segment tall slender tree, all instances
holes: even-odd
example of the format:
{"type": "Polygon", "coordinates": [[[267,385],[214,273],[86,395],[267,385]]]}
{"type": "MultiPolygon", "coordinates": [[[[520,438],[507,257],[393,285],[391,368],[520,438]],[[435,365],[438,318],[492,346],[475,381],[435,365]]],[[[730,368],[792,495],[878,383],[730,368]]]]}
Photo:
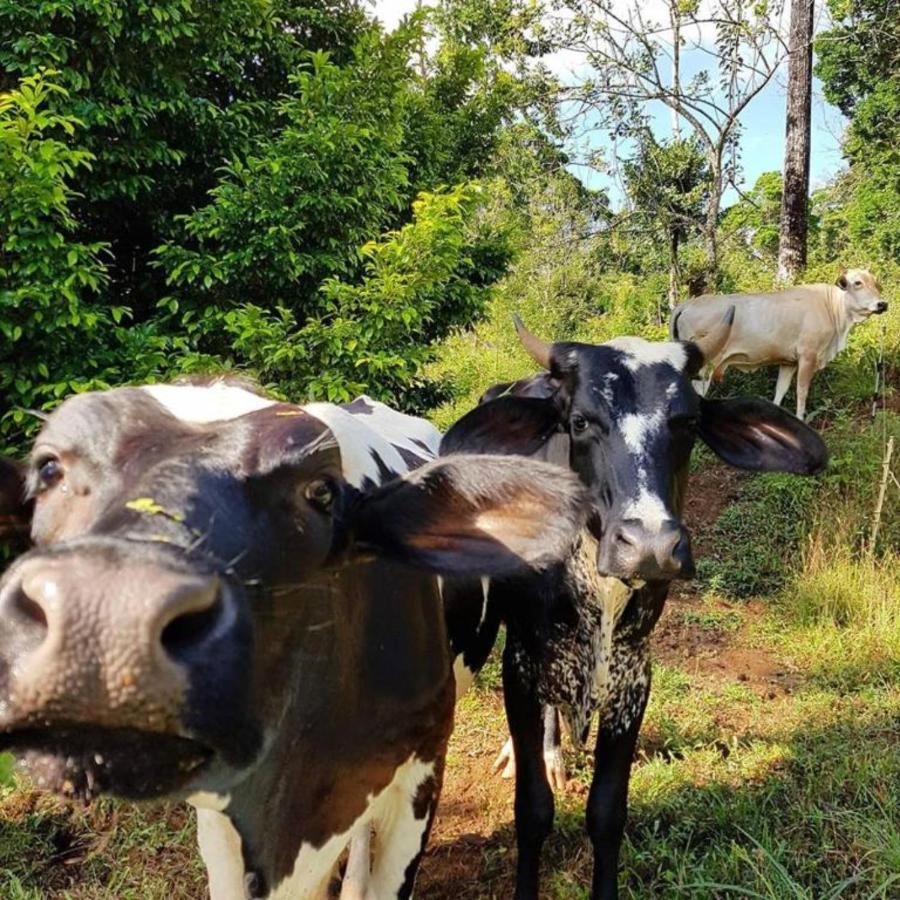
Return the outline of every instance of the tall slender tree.
{"type": "Polygon", "coordinates": [[[780,280],[793,281],[805,265],[807,252],[808,206],[810,171],[811,137],[812,49],[814,0],[792,0],[789,45],[788,85],[786,107],[786,140],[779,242],[778,275],[780,280]]]}

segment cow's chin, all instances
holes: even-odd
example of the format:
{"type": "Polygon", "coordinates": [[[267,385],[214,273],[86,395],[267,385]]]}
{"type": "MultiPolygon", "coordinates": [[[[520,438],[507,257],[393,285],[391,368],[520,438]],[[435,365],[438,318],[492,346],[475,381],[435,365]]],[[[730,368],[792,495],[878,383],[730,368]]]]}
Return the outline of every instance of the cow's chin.
{"type": "Polygon", "coordinates": [[[178,736],[127,729],[92,728],[79,726],[26,730],[5,735],[0,740],[3,749],[11,751],[38,788],[85,800],[102,793],[108,793],[131,799],[148,799],[180,794],[209,766],[215,751],[201,743],[178,736]]]}

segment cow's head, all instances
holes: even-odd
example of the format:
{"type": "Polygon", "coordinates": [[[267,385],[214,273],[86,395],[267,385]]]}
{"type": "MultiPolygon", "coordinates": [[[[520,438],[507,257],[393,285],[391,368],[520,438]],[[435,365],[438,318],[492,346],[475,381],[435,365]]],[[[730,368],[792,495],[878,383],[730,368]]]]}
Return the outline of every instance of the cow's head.
{"type": "Polygon", "coordinates": [[[881,298],[881,286],[870,272],[864,269],[843,269],[835,283],[844,293],[844,302],[852,321],[857,322],[862,321],[874,314],[880,314],[886,312],[888,308],[887,302],[881,298]]]}
{"type": "Polygon", "coordinates": [[[205,790],[226,791],[259,757],[294,693],[315,690],[297,683],[296,672],[315,671],[316,653],[325,653],[327,625],[317,621],[308,608],[326,609],[336,583],[356,585],[376,557],[434,572],[495,575],[561,558],[581,523],[581,486],[546,463],[525,468],[521,460],[452,458],[437,460],[406,476],[350,485],[332,428],[303,408],[274,403],[242,389],[220,385],[213,387],[126,388],[72,397],[48,418],[25,465],[2,463],[0,505],[8,529],[29,528],[34,547],[11,564],[0,582],[0,747],[16,750],[42,786],[86,795],[103,790],[138,797],[205,790]]]}
{"type": "Polygon", "coordinates": [[[598,572],[627,580],[664,581],[694,572],[689,536],[680,518],[691,450],[698,436],[727,462],[740,468],[810,474],[820,471],[826,463],[826,449],[817,434],[789,413],[762,399],[748,398],[709,401],[698,396],[690,383],[706,359],[714,359],[728,337],[734,310],[701,342],[649,342],[636,337],[622,337],[601,345],[541,342],[517,320],[520,338],[534,359],[544,367],[542,399],[534,396],[535,381],[529,382],[530,397],[507,394],[484,403],[455,424],[445,437],[441,452],[501,452],[543,456],[570,465],[589,488],[590,528],[598,542],[598,572]]]}

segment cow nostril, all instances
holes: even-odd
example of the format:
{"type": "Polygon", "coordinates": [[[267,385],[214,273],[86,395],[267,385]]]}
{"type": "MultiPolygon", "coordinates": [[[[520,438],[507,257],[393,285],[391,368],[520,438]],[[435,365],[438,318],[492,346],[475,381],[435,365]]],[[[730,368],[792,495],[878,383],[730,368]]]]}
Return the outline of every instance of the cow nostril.
{"type": "Polygon", "coordinates": [[[202,645],[216,627],[222,613],[221,588],[218,579],[211,579],[199,585],[187,585],[173,596],[173,603],[169,613],[171,617],[161,631],[160,641],[164,649],[169,656],[177,659],[189,653],[191,649],[202,645]]]}
{"type": "Polygon", "coordinates": [[[48,631],[49,625],[46,613],[43,607],[37,602],[26,594],[23,589],[17,592],[13,602],[17,613],[30,624],[35,625],[44,631],[48,631]]]}
{"type": "Polygon", "coordinates": [[[219,618],[220,609],[218,603],[213,606],[201,611],[184,614],[171,621],[163,630],[161,637],[161,642],[165,650],[170,657],[177,658],[181,657],[192,648],[202,644],[207,637],[214,629],[219,618]]]}

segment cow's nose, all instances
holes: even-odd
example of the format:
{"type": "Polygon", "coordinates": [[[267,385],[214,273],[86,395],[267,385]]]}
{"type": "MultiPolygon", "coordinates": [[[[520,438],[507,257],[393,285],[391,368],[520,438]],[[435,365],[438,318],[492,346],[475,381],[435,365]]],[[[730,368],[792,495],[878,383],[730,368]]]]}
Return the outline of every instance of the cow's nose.
{"type": "Polygon", "coordinates": [[[144,562],[112,565],[99,559],[74,557],[26,560],[0,596],[2,654],[8,664],[8,689],[12,710],[18,716],[34,716],[134,728],[171,728],[179,719],[189,680],[189,669],[222,624],[224,605],[220,581],[215,575],[179,573],[144,562]]]}
{"type": "Polygon", "coordinates": [[[639,520],[625,520],[613,529],[609,540],[598,555],[598,567],[601,573],[627,579],[639,578],[648,581],[666,580],[691,577],[694,572],[689,533],[683,526],[673,520],[663,521],[658,528],[649,529],[639,520]]]}
{"type": "Polygon", "coordinates": [[[881,301],[876,304],[875,308],[875,312],[880,314],[886,312],[888,308],[888,303],[884,301],[881,301]]]}
{"type": "MultiPolygon", "coordinates": [[[[155,653],[158,644],[169,657],[179,663],[191,651],[213,625],[216,618],[214,610],[220,595],[220,582],[215,576],[151,577],[142,586],[145,593],[141,602],[131,605],[132,627],[146,636],[149,652],[155,653]]],[[[27,571],[14,595],[13,603],[33,634],[45,632],[44,641],[58,639],[52,632],[66,629],[64,605],[75,601],[72,582],[80,579],[79,566],[64,569],[27,571]]],[[[83,593],[89,585],[77,587],[74,593],[83,593]]],[[[123,618],[129,617],[129,611],[124,609],[120,611],[123,618]]]]}

